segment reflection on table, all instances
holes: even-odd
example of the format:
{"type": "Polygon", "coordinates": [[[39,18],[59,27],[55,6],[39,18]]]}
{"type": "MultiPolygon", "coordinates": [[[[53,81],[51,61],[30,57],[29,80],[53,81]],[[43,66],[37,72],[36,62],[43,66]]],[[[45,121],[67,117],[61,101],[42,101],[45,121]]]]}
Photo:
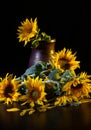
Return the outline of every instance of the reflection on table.
{"type": "Polygon", "coordinates": [[[31,115],[29,115],[27,114],[22,117],[19,115],[19,112],[7,112],[6,110],[7,106],[4,104],[0,104],[0,130],[6,130],[4,129],[15,130],[21,129],[30,130],[51,130],[49,129],[58,130],[70,130],[68,129],[73,130],[71,129],[78,130],[82,129],[90,130],[91,128],[91,103],[85,103],[78,106],[70,106],[58,107],[48,110],[45,112],[36,112],[31,115]]]}

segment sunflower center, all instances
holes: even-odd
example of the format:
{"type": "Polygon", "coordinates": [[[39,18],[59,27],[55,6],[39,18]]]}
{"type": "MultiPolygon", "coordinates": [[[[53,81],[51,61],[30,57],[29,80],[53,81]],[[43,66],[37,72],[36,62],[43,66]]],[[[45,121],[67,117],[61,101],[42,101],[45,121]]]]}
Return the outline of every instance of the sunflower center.
{"type": "Polygon", "coordinates": [[[71,88],[75,90],[81,89],[82,88],[82,84],[78,84],[75,88],[72,84],[71,88]]]}
{"type": "Polygon", "coordinates": [[[32,27],[28,28],[27,27],[27,32],[29,35],[32,31],[32,27]]]}
{"type": "Polygon", "coordinates": [[[5,97],[8,97],[6,98],[11,97],[11,95],[14,91],[13,90],[13,86],[11,85],[9,85],[5,88],[4,93],[5,97]]]}
{"type": "Polygon", "coordinates": [[[37,90],[33,90],[30,95],[33,100],[37,100],[39,96],[39,92],[37,90]]]}
{"type": "Polygon", "coordinates": [[[64,58],[61,59],[61,57],[58,61],[62,69],[66,70],[70,68],[70,65],[68,60],[64,58]]]}

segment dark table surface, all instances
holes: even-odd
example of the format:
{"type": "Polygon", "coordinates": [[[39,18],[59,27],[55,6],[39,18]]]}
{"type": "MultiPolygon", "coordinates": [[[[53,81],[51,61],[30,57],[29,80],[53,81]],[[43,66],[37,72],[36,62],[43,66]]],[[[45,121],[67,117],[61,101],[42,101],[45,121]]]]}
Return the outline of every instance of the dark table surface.
{"type": "Polygon", "coordinates": [[[6,129],[13,130],[91,130],[91,103],[83,103],[85,104],[81,104],[78,106],[70,106],[58,107],[48,110],[45,112],[36,112],[31,115],[26,115],[22,117],[19,114],[19,112],[7,112],[6,109],[6,105],[2,104],[0,104],[0,130],[8,130],[6,129]]]}

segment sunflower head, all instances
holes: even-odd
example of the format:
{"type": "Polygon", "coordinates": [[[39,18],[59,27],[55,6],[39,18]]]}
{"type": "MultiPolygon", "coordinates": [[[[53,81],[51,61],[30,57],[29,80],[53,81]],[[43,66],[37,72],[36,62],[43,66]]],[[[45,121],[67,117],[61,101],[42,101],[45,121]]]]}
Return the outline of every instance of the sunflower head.
{"type": "Polygon", "coordinates": [[[26,18],[26,20],[22,22],[21,21],[21,26],[19,26],[17,30],[18,31],[17,35],[18,33],[19,42],[23,42],[24,40],[24,46],[30,41],[31,41],[32,38],[35,37],[35,36],[38,32],[37,19],[36,17],[34,21],[33,22],[32,17],[30,20],[26,18]]]}
{"type": "Polygon", "coordinates": [[[70,69],[75,70],[75,69],[80,67],[79,62],[80,64],[80,61],[76,61],[76,55],[75,57],[76,53],[72,54],[72,53],[71,49],[68,49],[64,48],[64,49],[58,52],[54,52],[56,53],[52,55],[52,57],[51,61],[54,65],[55,67],[62,70],[63,72],[70,69]]]}
{"type": "Polygon", "coordinates": [[[91,79],[90,78],[91,76],[89,75],[86,74],[88,73],[82,72],[78,75],[76,75],[78,76],[74,78],[65,85],[64,86],[62,90],[63,91],[65,91],[67,96],[70,95],[70,96],[74,96],[79,99],[88,98],[90,97],[91,89],[91,79]]]}
{"type": "Polygon", "coordinates": [[[27,76],[27,79],[25,80],[24,81],[25,86],[27,87],[28,91],[26,95],[21,96],[22,101],[27,102],[25,103],[30,103],[30,106],[34,107],[35,104],[42,105],[43,105],[43,101],[46,101],[45,95],[46,95],[45,89],[45,85],[42,81],[42,79],[39,79],[37,76],[35,79],[30,77],[31,76],[27,76]]]}
{"type": "Polygon", "coordinates": [[[51,40],[51,37],[44,32],[40,32],[40,30],[37,23],[37,18],[34,19],[34,22],[32,18],[30,20],[27,18],[26,17],[25,21],[21,22],[21,24],[22,25],[18,26],[17,32],[18,31],[17,35],[18,33],[18,37],[17,37],[19,40],[19,42],[24,42],[24,46],[28,45],[27,44],[27,43],[31,43],[31,47],[34,48],[36,48],[40,43],[40,41],[51,40]]]}
{"type": "Polygon", "coordinates": [[[13,102],[14,101],[18,101],[18,96],[20,95],[17,91],[20,84],[21,84],[19,80],[18,82],[16,79],[16,76],[14,76],[14,78],[12,74],[6,74],[5,78],[1,79],[0,84],[0,101],[5,101],[3,102],[8,104],[13,102]]]}

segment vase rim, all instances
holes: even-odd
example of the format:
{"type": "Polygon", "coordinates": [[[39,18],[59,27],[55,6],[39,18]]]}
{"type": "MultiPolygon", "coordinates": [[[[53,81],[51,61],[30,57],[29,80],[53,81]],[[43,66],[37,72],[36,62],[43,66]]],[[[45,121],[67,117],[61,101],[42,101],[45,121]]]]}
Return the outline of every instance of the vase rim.
{"type": "Polygon", "coordinates": [[[54,38],[49,40],[51,42],[56,42],[56,39],[54,38]]]}

